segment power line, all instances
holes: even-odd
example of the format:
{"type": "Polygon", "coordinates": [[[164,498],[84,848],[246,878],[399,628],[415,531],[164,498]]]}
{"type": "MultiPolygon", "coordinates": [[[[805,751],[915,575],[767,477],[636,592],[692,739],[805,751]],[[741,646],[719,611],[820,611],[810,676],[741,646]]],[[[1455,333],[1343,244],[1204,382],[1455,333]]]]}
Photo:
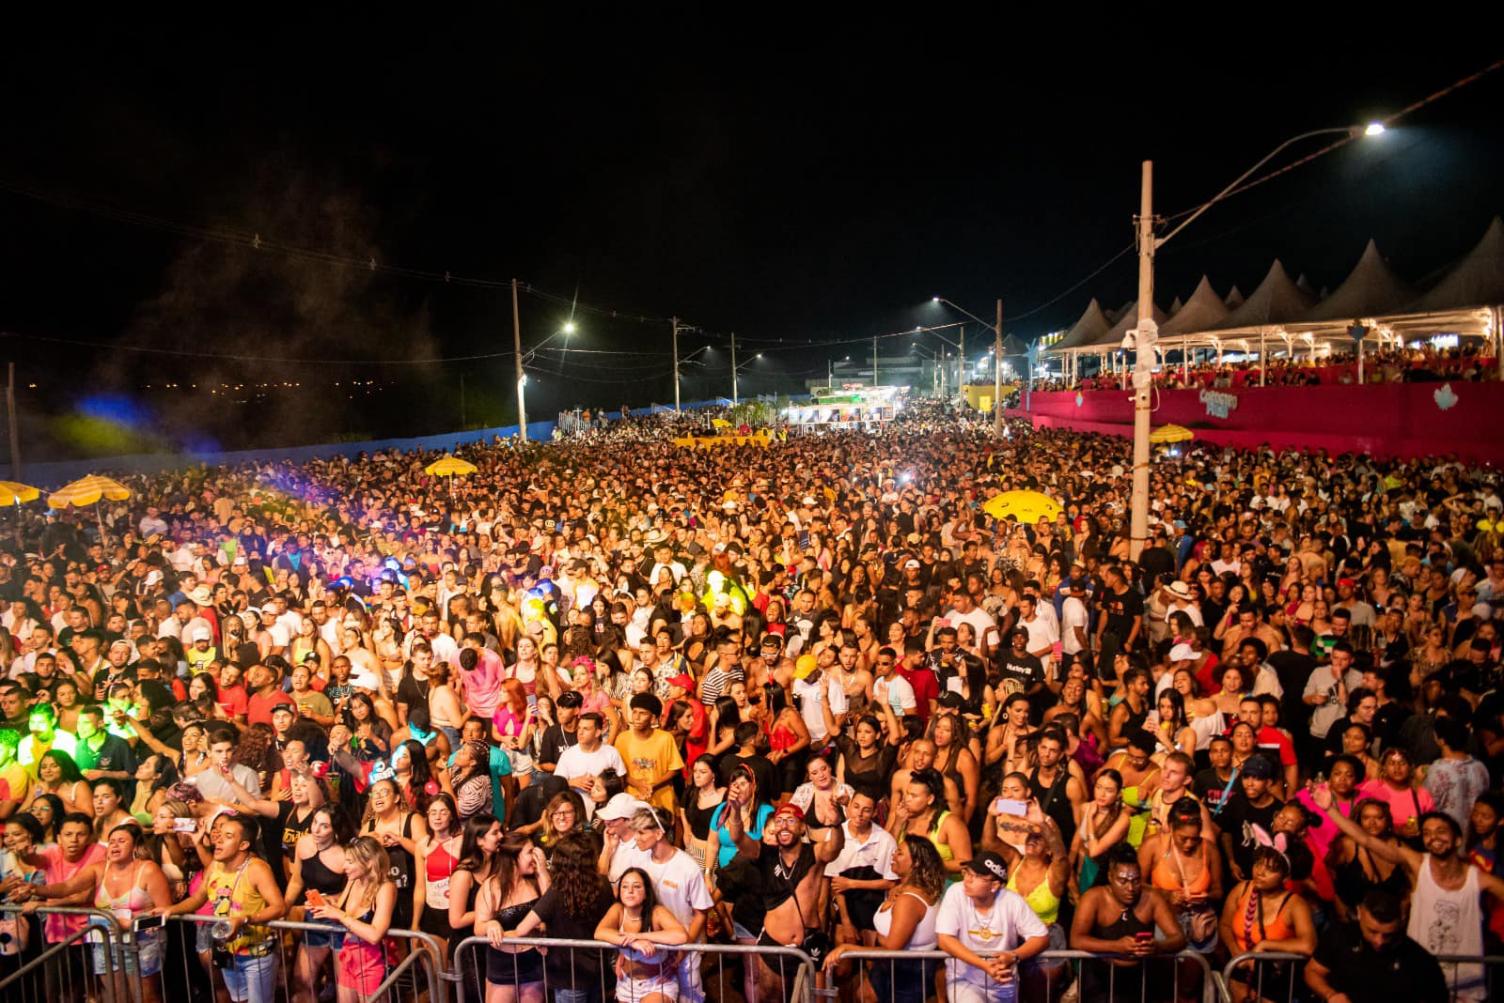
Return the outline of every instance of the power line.
{"type": "Polygon", "coordinates": [[[398,366],[439,364],[509,358],[513,355],[512,351],[456,356],[385,360],[375,359],[343,359],[278,357],[206,352],[132,345],[111,344],[17,332],[0,332],[0,338],[10,338],[89,348],[108,352],[115,351],[244,362],[259,362],[306,365],[393,365],[398,366]]]}

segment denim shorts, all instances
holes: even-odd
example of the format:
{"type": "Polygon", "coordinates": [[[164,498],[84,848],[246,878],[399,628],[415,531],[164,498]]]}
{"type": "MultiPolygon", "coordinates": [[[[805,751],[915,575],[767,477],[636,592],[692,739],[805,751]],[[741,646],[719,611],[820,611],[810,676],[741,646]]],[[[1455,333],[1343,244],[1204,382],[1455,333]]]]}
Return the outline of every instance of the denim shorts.
{"type": "Polygon", "coordinates": [[[262,956],[234,955],[232,964],[220,969],[226,987],[232,1000],[236,1003],[275,1003],[276,991],[277,957],[274,952],[262,956]]]}
{"type": "Polygon", "coordinates": [[[161,930],[138,932],[133,943],[127,942],[116,945],[114,952],[116,959],[111,958],[111,944],[95,943],[90,945],[94,972],[101,975],[119,971],[132,976],[153,977],[160,973],[162,966],[164,940],[161,930]]]}
{"type": "Polygon", "coordinates": [[[337,951],[342,948],[347,930],[342,926],[337,927],[330,925],[329,931],[303,931],[303,942],[305,947],[311,949],[332,949],[337,951]]]}

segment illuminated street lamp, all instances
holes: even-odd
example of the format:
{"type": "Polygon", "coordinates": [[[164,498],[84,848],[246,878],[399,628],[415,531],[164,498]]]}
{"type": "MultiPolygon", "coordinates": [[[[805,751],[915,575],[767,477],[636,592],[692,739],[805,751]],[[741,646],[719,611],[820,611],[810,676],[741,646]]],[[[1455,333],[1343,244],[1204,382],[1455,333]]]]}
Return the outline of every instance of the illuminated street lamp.
{"type": "Polygon", "coordinates": [[[1151,454],[1149,441],[1154,358],[1158,337],[1157,323],[1153,320],[1154,258],[1156,251],[1214,205],[1235,192],[1258,170],[1288,147],[1311,137],[1340,134],[1352,139],[1380,136],[1387,130],[1381,122],[1313,130],[1291,137],[1277,146],[1213,197],[1197,207],[1173,229],[1161,237],[1155,236],[1152,200],[1152,161],[1142,162],[1140,212],[1136,222],[1139,257],[1139,273],[1136,328],[1127,332],[1122,347],[1135,352],[1133,379],[1134,397],[1134,423],[1131,496],[1130,557],[1136,561],[1148,537],[1149,487],[1151,454]]]}

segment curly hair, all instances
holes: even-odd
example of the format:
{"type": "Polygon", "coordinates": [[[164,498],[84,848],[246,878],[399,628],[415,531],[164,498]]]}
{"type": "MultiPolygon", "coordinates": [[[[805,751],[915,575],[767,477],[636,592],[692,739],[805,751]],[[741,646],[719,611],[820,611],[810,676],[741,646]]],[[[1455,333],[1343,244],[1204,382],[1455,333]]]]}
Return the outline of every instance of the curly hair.
{"type": "Polygon", "coordinates": [[[910,834],[904,837],[904,845],[910,856],[911,868],[903,883],[919,890],[928,902],[933,903],[939,900],[945,889],[947,878],[943,862],[934,844],[928,837],[910,834]]]}
{"type": "Polygon", "coordinates": [[[553,849],[549,867],[553,887],[563,899],[566,914],[576,916],[592,915],[602,897],[611,895],[611,888],[606,879],[596,868],[598,852],[594,840],[586,831],[572,832],[560,840],[553,849]]]}

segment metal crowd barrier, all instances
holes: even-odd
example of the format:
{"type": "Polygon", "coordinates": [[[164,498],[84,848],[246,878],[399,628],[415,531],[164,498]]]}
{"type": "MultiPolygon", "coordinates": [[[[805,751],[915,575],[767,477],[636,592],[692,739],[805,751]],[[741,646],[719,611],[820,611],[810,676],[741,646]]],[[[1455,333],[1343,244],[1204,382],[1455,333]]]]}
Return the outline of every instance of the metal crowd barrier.
{"type": "MultiPolygon", "coordinates": [[[[1256,994],[1256,999],[1287,1000],[1309,994],[1303,978],[1296,980],[1309,956],[1288,952],[1246,952],[1231,959],[1215,977],[1218,996],[1221,1003],[1234,1003],[1233,986],[1235,981],[1247,984],[1256,994]],[[1288,963],[1288,972],[1267,982],[1265,968],[1273,963],[1288,963]],[[1234,974],[1237,967],[1251,963],[1253,970],[1245,980],[1234,980],[1234,974]],[[1279,982],[1285,983],[1281,994],[1279,982]]],[[[1501,998],[1495,991],[1495,970],[1504,964],[1504,956],[1436,955],[1454,1003],[1460,998],[1458,981],[1463,965],[1477,965],[1483,970],[1480,974],[1485,999],[1501,998]]],[[[1464,984],[1463,988],[1471,988],[1470,984],[1464,984]]]]}
{"type": "MultiPolygon", "coordinates": [[[[277,920],[262,925],[274,930],[268,955],[273,970],[264,979],[272,985],[270,997],[257,992],[257,980],[248,980],[249,1003],[278,1003],[279,994],[286,1003],[318,1003],[322,986],[339,987],[339,948],[327,948],[327,956],[315,961],[301,934],[343,934],[347,948],[356,935],[332,924],[277,920]]],[[[139,981],[145,995],[122,1003],[154,1003],[158,1001],[216,997],[215,988],[224,985],[224,973],[213,960],[213,927],[224,921],[221,917],[193,914],[171,917],[161,968],[155,975],[139,981]],[[199,931],[208,927],[210,950],[199,952],[199,931]],[[174,931],[182,936],[173,951],[174,931]]],[[[444,965],[442,944],[429,934],[392,927],[384,939],[381,978],[377,986],[350,986],[358,1003],[418,998],[437,1003],[447,1003],[443,978],[444,965]]]]}
{"type": "MultiPolygon", "coordinates": [[[[1187,948],[1175,954],[1163,954],[1142,958],[1065,949],[1046,950],[1017,966],[1012,984],[1016,989],[1015,998],[1030,1003],[1055,1003],[1074,984],[1080,985],[1082,963],[1089,961],[1131,960],[1141,962],[1136,973],[1119,975],[1120,967],[1108,963],[1105,967],[1105,996],[1096,996],[1088,1002],[1085,992],[1080,993],[1081,1003],[1108,1003],[1115,1000],[1138,1000],[1159,997],[1165,984],[1160,974],[1166,966],[1170,973],[1169,985],[1176,1000],[1196,998],[1181,994],[1181,967],[1187,961],[1199,968],[1200,986],[1194,992],[1204,1000],[1212,999],[1214,976],[1206,956],[1187,948]],[[1151,970],[1151,964],[1161,968],[1158,972],[1151,970]]],[[[890,985],[896,985],[899,961],[948,961],[951,957],[941,950],[888,950],[861,947],[844,951],[840,960],[866,961],[875,964],[888,961],[890,985]]],[[[984,974],[984,995],[990,1000],[998,984],[984,974]]],[[[834,996],[834,990],[820,990],[820,996],[834,996]]],[[[985,958],[1001,952],[977,952],[985,958]]],[[[891,1002],[879,997],[879,1003],[891,1002]]]]}
{"type": "Polygon", "coordinates": [[[67,907],[24,909],[20,904],[0,903],[0,913],[13,918],[19,928],[5,935],[13,939],[0,947],[15,945],[15,953],[0,954],[0,999],[25,1003],[80,1003],[86,999],[106,1003],[142,1003],[130,980],[122,976],[130,948],[128,935],[109,912],[93,908],[67,907]],[[86,924],[56,944],[46,942],[45,923],[48,916],[84,917],[86,924]],[[20,947],[21,925],[27,925],[26,947],[20,947]]]}
{"type": "MultiPolygon", "coordinates": [[[[689,964],[695,966],[707,996],[714,985],[718,1001],[744,997],[747,1003],[812,1003],[816,969],[811,957],[799,948],[736,944],[698,943],[665,948],[665,952],[700,956],[689,964]],[[759,993],[748,980],[756,958],[780,969],[785,983],[780,993],[759,993]],[[727,961],[734,958],[742,959],[741,972],[734,977],[728,976],[727,961]],[[708,956],[714,959],[715,972],[705,974],[708,956]]],[[[545,960],[541,985],[545,1000],[551,1003],[610,1003],[619,997],[608,991],[614,977],[607,974],[622,950],[619,946],[601,941],[536,937],[506,937],[505,946],[542,948],[546,951],[570,950],[571,976],[564,985],[552,979],[545,960]],[[584,975],[575,977],[581,950],[599,953],[594,964],[586,965],[584,975]]],[[[485,998],[488,979],[485,948],[491,945],[488,938],[475,935],[452,946],[452,971],[445,976],[459,984],[454,1003],[471,1003],[485,998]]],[[[514,961],[508,974],[503,958],[501,976],[517,979],[521,962],[514,961]]]]}

